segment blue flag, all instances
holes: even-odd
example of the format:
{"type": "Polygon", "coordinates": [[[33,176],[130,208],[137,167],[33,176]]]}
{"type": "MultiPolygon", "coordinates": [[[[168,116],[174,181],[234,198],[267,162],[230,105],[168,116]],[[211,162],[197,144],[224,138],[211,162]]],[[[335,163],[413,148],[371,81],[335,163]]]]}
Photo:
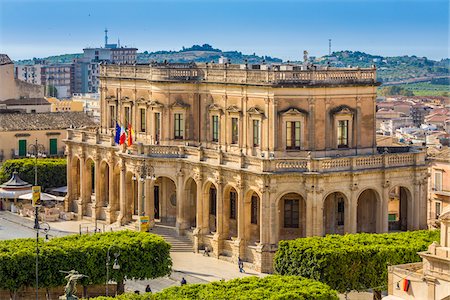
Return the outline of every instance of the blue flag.
{"type": "Polygon", "coordinates": [[[120,140],[121,128],[116,120],[115,133],[115,143],[118,144],[119,144],[120,140]]]}

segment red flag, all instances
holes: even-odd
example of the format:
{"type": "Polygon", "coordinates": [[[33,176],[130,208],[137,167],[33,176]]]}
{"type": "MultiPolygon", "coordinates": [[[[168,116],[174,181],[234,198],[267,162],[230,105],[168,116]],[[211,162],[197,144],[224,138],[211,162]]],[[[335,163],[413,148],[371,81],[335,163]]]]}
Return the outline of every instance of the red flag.
{"type": "Polygon", "coordinates": [[[128,124],[128,131],[127,146],[131,146],[133,143],[133,137],[132,137],[134,133],[134,129],[133,131],[131,124],[128,124]]]}

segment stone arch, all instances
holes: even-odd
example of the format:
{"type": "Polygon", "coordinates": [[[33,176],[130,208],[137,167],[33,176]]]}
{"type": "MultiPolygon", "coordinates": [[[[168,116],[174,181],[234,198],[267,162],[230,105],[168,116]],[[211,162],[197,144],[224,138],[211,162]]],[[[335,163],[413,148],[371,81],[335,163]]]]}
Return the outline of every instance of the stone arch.
{"type": "Polygon", "coordinates": [[[186,205],[187,211],[183,212],[185,215],[186,220],[189,224],[189,227],[196,227],[197,225],[197,218],[196,220],[197,214],[197,183],[192,177],[188,177],[184,184],[185,189],[184,192],[184,197],[183,201],[186,201],[186,205]]]}
{"type": "MultiPolygon", "coordinates": [[[[96,198],[98,202],[96,204],[98,208],[103,207],[107,207],[109,204],[109,181],[111,180],[109,174],[110,166],[106,160],[102,160],[100,163],[98,172],[100,172],[99,177],[100,181],[95,183],[98,185],[96,198]]],[[[97,219],[106,220],[106,214],[104,209],[97,209],[97,219]]]]}
{"type": "Polygon", "coordinates": [[[323,234],[344,234],[348,226],[345,221],[347,220],[346,216],[349,212],[349,202],[347,197],[344,193],[337,191],[328,193],[324,198],[323,203],[323,234]]]}
{"type": "Polygon", "coordinates": [[[84,187],[85,199],[82,200],[86,203],[83,206],[83,216],[92,217],[92,203],[95,198],[95,172],[97,171],[95,167],[95,163],[92,157],[90,156],[85,160],[84,167],[84,173],[83,180],[85,185],[84,187]]]}
{"type": "Polygon", "coordinates": [[[137,180],[133,180],[133,178],[136,178],[134,172],[130,171],[126,171],[125,176],[125,203],[124,210],[122,213],[126,221],[131,221],[133,216],[134,215],[137,208],[136,206],[137,198],[137,180]]]}
{"type": "Polygon", "coordinates": [[[70,211],[75,212],[73,213],[78,213],[78,207],[75,201],[72,200],[80,200],[81,196],[81,182],[80,184],[81,176],[81,160],[78,156],[74,155],[70,163],[70,177],[69,175],[71,182],[71,192],[70,190],[71,199],[67,199],[70,201],[68,205],[70,211]]]}
{"type": "Polygon", "coordinates": [[[306,201],[304,197],[299,193],[295,192],[286,192],[277,200],[278,214],[278,229],[279,239],[282,240],[293,239],[306,236],[306,201]]]}
{"type": "Polygon", "coordinates": [[[398,185],[391,188],[389,192],[388,207],[388,231],[405,231],[411,228],[413,215],[412,214],[412,195],[410,191],[406,186],[398,185]]]}
{"type": "Polygon", "coordinates": [[[218,194],[218,186],[212,181],[209,180],[204,183],[203,191],[204,209],[205,220],[206,220],[205,226],[208,232],[217,232],[217,213],[218,213],[217,209],[218,205],[217,206],[218,194]]]}
{"type": "MultiPolygon", "coordinates": [[[[112,197],[110,199],[108,195],[109,201],[108,200],[109,215],[110,223],[116,222],[117,220],[118,215],[120,211],[120,179],[121,167],[119,163],[118,163],[111,167],[113,167],[113,177],[108,180],[112,180],[112,185],[113,189],[111,193],[112,197]]],[[[108,191],[109,193],[109,188],[108,191]]]]}
{"type": "Polygon", "coordinates": [[[380,209],[380,195],[375,189],[371,188],[366,188],[359,193],[357,200],[357,232],[362,232],[373,233],[377,232],[380,227],[379,221],[380,209]]]}
{"type": "Polygon", "coordinates": [[[231,239],[231,237],[237,237],[238,233],[238,213],[239,201],[243,201],[240,198],[243,196],[238,194],[238,189],[232,184],[230,183],[225,186],[223,194],[223,235],[225,239],[231,239]]]}
{"type": "Polygon", "coordinates": [[[179,202],[183,199],[177,199],[177,190],[176,181],[171,178],[172,177],[157,174],[156,179],[154,183],[154,199],[155,219],[157,216],[161,223],[166,224],[171,226],[175,226],[177,221],[177,209],[179,202]]]}
{"type": "Polygon", "coordinates": [[[260,241],[261,223],[261,194],[253,189],[249,189],[245,194],[244,203],[244,212],[245,210],[244,219],[244,238],[250,245],[256,243],[260,241]]]}

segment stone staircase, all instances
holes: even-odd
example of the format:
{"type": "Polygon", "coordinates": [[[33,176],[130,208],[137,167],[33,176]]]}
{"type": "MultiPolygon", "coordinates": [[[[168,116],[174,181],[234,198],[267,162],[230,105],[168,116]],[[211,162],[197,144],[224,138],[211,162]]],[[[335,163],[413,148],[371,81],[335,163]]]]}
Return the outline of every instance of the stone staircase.
{"type": "Polygon", "coordinates": [[[154,227],[149,232],[155,234],[162,236],[167,243],[171,244],[171,252],[193,252],[193,244],[191,240],[186,236],[178,236],[175,228],[173,227],[156,223],[154,227]]]}

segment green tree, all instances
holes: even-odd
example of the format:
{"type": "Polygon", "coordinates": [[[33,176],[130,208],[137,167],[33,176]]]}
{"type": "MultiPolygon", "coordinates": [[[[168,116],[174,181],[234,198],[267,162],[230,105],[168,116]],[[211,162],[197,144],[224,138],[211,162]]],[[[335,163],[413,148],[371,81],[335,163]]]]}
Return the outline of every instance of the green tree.
{"type": "Polygon", "coordinates": [[[317,237],[303,238],[287,241],[280,241],[278,250],[275,256],[275,269],[278,274],[285,275],[296,275],[320,281],[342,293],[353,290],[362,291],[373,289],[378,293],[387,287],[387,266],[421,261],[417,252],[426,250],[428,245],[439,240],[439,231],[414,231],[409,232],[378,234],[364,234],[328,235],[324,237],[317,237]]]}

